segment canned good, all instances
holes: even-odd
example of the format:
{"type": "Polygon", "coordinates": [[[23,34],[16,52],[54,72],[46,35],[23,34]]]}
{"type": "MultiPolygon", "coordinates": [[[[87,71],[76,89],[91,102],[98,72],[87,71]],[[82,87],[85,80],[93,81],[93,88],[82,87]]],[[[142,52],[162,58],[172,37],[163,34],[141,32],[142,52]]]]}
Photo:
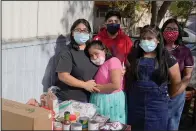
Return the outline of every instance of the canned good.
{"type": "Polygon", "coordinates": [[[80,116],[79,121],[82,125],[82,129],[84,130],[87,130],[88,128],[88,122],[89,118],[87,117],[81,117],[80,116]]]}
{"type": "Polygon", "coordinates": [[[54,122],[54,127],[53,125],[54,129],[55,130],[62,130],[62,123],[60,122],[54,122]]]}
{"type": "Polygon", "coordinates": [[[63,130],[65,131],[69,131],[70,129],[70,124],[63,124],[63,130]]]}
{"type": "Polygon", "coordinates": [[[88,130],[99,130],[99,123],[96,121],[92,119],[88,121],[88,130]]]}
{"type": "Polygon", "coordinates": [[[71,130],[82,130],[82,124],[77,122],[78,123],[72,123],[71,126],[71,130]]]}

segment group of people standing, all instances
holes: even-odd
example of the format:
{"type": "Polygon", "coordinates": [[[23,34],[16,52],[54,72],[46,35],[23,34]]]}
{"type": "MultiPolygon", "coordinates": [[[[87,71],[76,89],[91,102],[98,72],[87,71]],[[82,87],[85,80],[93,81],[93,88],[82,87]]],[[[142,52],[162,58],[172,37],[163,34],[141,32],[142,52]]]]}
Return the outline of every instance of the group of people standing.
{"type": "Polygon", "coordinates": [[[180,119],[185,101],[185,90],[191,78],[191,74],[193,69],[193,58],[189,49],[183,45],[182,40],[181,28],[175,19],[170,19],[166,21],[161,29],[153,25],[147,25],[142,28],[140,32],[140,40],[134,44],[128,36],[121,30],[120,26],[121,14],[117,11],[109,11],[105,17],[105,27],[101,29],[97,36],[92,39],[90,23],[84,19],[79,19],[74,22],[70,31],[70,44],[61,49],[60,53],[55,57],[56,67],[56,71],[58,78],[54,86],[58,86],[61,90],[57,90],[57,96],[60,101],[71,100],[69,99],[85,102],[89,102],[95,104],[98,108],[98,112],[103,115],[109,117],[111,121],[118,121],[122,123],[131,125],[133,130],[178,130],[180,119]]]}

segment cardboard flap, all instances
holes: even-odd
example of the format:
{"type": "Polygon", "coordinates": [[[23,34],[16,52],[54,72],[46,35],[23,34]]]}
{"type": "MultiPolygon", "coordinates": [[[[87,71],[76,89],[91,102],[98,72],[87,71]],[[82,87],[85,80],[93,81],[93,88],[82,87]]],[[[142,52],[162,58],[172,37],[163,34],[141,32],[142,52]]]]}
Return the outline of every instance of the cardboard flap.
{"type": "Polygon", "coordinates": [[[10,112],[24,116],[29,116],[27,117],[33,118],[40,117],[40,115],[47,115],[47,117],[50,113],[51,112],[47,110],[39,107],[35,107],[30,105],[24,104],[10,100],[4,99],[2,97],[2,110],[10,112]]]}

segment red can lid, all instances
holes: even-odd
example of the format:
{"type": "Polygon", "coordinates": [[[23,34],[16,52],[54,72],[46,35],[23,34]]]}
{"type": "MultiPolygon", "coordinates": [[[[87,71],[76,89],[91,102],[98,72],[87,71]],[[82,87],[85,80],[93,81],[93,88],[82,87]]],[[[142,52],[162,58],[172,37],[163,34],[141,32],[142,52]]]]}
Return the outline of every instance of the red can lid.
{"type": "Polygon", "coordinates": [[[70,114],[70,121],[72,121],[76,120],[76,115],[70,114]]]}

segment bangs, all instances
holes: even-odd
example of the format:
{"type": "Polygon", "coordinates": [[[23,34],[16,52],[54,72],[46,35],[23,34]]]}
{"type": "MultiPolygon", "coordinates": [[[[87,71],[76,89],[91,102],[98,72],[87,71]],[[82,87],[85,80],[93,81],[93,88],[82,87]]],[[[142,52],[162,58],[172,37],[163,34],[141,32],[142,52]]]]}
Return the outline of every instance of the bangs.
{"type": "Polygon", "coordinates": [[[147,33],[151,33],[149,34],[152,35],[156,37],[158,36],[153,30],[149,29],[143,29],[140,34],[140,36],[141,38],[147,34],[147,33]]]}

